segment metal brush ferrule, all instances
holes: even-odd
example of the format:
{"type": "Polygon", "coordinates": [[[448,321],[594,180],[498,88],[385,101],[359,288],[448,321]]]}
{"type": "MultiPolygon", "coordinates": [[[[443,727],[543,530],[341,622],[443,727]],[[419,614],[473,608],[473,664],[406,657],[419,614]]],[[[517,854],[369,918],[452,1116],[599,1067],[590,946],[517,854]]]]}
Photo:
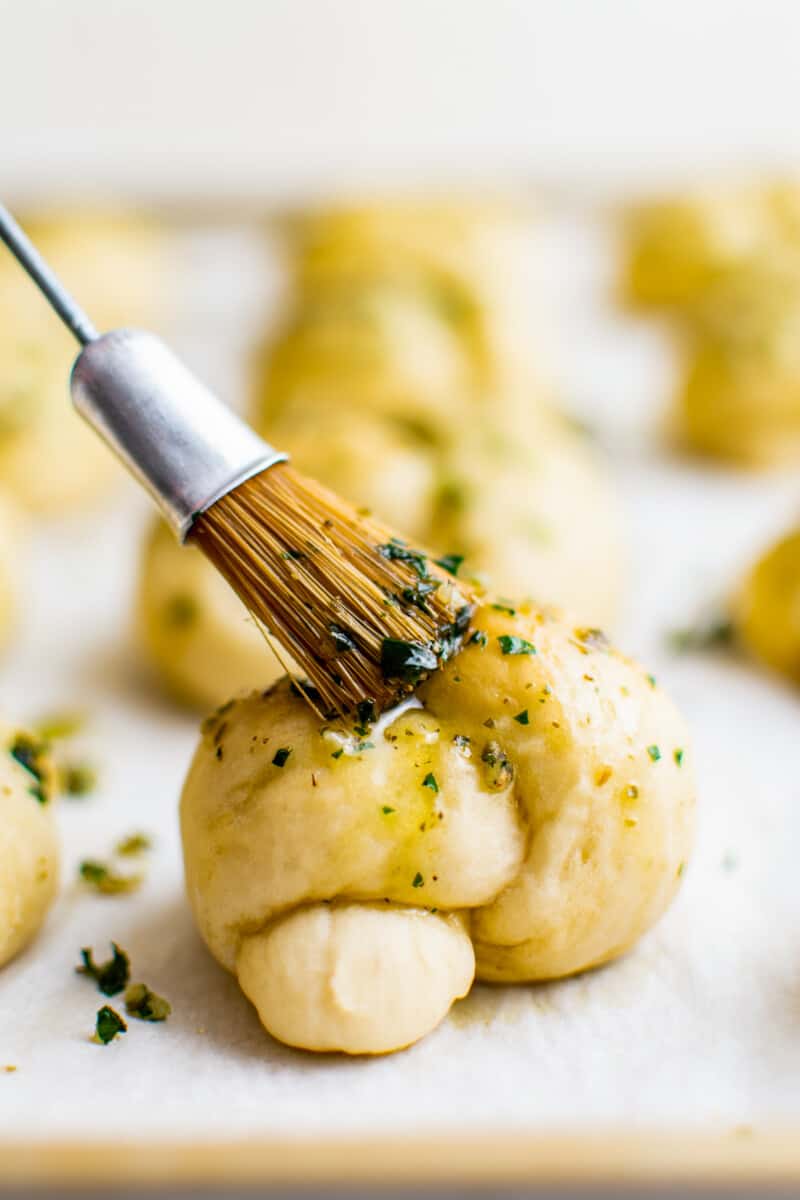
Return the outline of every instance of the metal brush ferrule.
{"type": "Polygon", "coordinates": [[[160,510],[181,541],[185,540],[197,515],[246,480],[288,457],[268,444],[205,387],[188,370],[158,337],[142,331],[120,328],[89,342],[78,356],[71,374],[71,392],[75,407],[154,498],[160,510]]]}

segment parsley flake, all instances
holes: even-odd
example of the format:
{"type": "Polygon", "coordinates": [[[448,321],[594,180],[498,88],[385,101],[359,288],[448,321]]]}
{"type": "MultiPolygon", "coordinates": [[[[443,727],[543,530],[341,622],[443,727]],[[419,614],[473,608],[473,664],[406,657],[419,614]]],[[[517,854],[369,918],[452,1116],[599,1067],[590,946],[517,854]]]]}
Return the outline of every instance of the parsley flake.
{"type": "Polygon", "coordinates": [[[658,745],[654,744],[647,747],[647,752],[650,758],[653,762],[657,762],[662,758],[661,751],[658,745]]]}
{"type": "Polygon", "coordinates": [[[457,576],[460,568],[464,561],[464,555],[456,554],[447,554],[435,560],[436,564],[452,575],[457,576]]]}
{"type": "Polygon", "coordinates": [[[110,1006],[104,1006],[97,1012],[95,1034],[92,1040],[100,1044],[107,1045],[119,1035],[127,1032],[127,1026],[124,1020],[110,1006]]]}
{"type": "Polygon", "coordinates": [[[435,776],[431,771],[423,778],[422,786],[430,789],[435,793],[439,793],[439,786],[435,776]]]}
{"type": "Polygon", "coordinates": [[[58,781],[61,792],[71,797],[82,797],[91,793],[97,785],[97,772],[89,763],[83,762],[61,764],[58,770],[58,781]]]}
{"type": "Polygon", "coordinates": [[[514,716],[514,720],[521,725],[529,725],[529,713],[526,708],[519,713],[514,716]]]}
{"type": "Polygon", "coordinates": [[[126,876],[117,874],[113,869],[101,862],[94,860],[84,860],[79,867],[79,874],[81,879],[99,893],[107,895],[129,893],[137,890],[143,882],[143,875],[126,876]]]}
{"type": "Polygon", "coordinates": [[[398,538],[392,538],[388,543],[377,546],[378,553],[383,557],[391,561],[400,561],[406,564],[423,580],[428,579],[427,559],[423,553],[410,548],[398,538]]]}
{"type": "Polygon", "coordinates": [[[112,996],[122,991],[128,983],[130,967],[128,955],[115,943],[111,942],[112,958],[104,963],[96,964],[93,958],[93,952],[91,948],[82,948],[80,952],[82,960],[82,965],[75,968],[76,973],[88,976],[96,982],[99,990],[106,996],[112,996]]]}
{"type": "Polygon", "coordinates": [[[137,832],[122,839],[117,843],[114,849],[116,854],[122,856],[137,856],[150,850],[152,846],[152,841],[149,836],[141,832],[137,832]]]}
{"type": "Polygon", "coordinates": [[[161,1022],[167,1019],[171,1012],[171,1006],[167,1000],[153,992],[143,983],[129,985],[125,992],[124,998],[127,1013],[138,1019],[151,1022],[161,1022]]]}
{"type": "Polygon", "coordinates": [[[385,679],[397,678],[410,683],[418,682],[424,672],[435,670],[438,665],[438,659],[430,644],[419,641],[406,641],[394,638],[384,638],[381,647],[381,668],[385,679]]]}
{"type": "Polygon", "coordinates": [[[43,741],[38,740],[29,734],[19,733],[9,747],[9,755],[31,776],[34,781],[28,788],[29,793],[41,804],[47,804],[48,798],[44,784],[46,747],[43,741]]]}
{"type": "Polygon", "coordinates": [[[503,655],[535,655],[537,651],[533,644],[526,640],[517,636],[499,635],[498,639],[503,655]]]}
{"type": "Polygon", "coordinates": [[[415,875],[412,881],[412,888],[418,888],[424,886],[424,878],[422,874],[418,871],[415,875]]]}

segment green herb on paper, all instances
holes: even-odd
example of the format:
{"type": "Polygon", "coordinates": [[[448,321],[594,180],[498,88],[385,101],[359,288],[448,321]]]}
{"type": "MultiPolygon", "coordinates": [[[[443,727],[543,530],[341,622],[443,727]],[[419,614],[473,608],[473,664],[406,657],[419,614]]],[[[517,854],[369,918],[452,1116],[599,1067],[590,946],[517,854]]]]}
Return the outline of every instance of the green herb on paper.
{"type": "Polygon", "coordinates": [[[86,762],[75,762],[60,764],[57,769],[59,789],[63,794],[74,797],[80,797],[90,794],[97,786],[97,773],[94,767],[86,762]]]}
{"type": "Polygon", "coordinates": [[[137,890],[143,882],[143,875],[137,875],[127,876],[118,874],[107,865],[96,860],[84,860],[79,867],[79,874],[81,879],[99,893],[107,895],[129,893],[137,890]]]}
{"type": "Polygon", "coordinates": [[[112,942],[112,959],[98,965],[94,962],[92,948],[81,948],[82,965],[75,968],[76,972],[87,976],[96,982],[99,989],[105,996],[112,996],[122,991],[127,985],[129,979],[130,967],[128,956],[116,943],[112,942]]]}
{"type": "Polygon", "coordinates": [[[153,992],[144,983],[132,984],[126,989],[124,998],[127,1013],[138,1019],[151,1022],[160,1022],[166,1020],[172,1011],[171,1006],[167,1000],[153,992]]]}
{"type": "Polygon", "coordinates": [[[108,1006],[104,1006],[97,1012],[95,1032],[92,1040],[99,1044],[107,1045],[119,1035],[127,1032],[127,1025],[117,1012],[108,1006]]]}
{"type": "Polygon", "coordinates": [[[9,747],[9,754],[28,774],[34,781],[28,788],[29,793],[41,804],[47,804],[48,798],[44,785],[47,748],[43,741],[25,733],[19,733],[9,747]]]}
{"type": "Polygon", "coordinates": [[[122,856],[137,856],[146,852],[152,848],[152,841],[149,835],[138,832],[121,839],[115,846],[115,854],[122,856]]]}

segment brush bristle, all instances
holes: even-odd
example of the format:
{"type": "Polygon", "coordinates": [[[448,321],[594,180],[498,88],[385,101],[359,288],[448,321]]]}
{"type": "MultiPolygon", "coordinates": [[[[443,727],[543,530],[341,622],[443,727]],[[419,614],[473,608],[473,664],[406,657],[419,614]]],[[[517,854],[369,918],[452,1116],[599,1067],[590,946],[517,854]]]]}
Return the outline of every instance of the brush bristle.
{"type": "Polygon", "coordinates": [[[376,714],[399,700],[460,646],[472,615],[474,594],[426,553],[411,548],[390,529],[285,464],[279,464],[241,484],[197,518],[190,537],[228,581],[255,619],[292,656],[319,694],[322,709],[345,714],[373,702],[376,714]]]}

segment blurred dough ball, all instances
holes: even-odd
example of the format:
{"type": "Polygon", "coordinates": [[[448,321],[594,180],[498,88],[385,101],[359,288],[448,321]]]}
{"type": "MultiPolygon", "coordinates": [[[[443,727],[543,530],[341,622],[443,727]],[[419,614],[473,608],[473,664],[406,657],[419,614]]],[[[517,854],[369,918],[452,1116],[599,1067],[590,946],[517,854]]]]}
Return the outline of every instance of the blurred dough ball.
{"type": "Polygon", "coordinates": [[[447,198],[384,198],[319,210],[295,222],[295,283],[307,303],[313,305],[337,294],[363,290],[378,284],[415,292],[419,300],[443,318],[460,338],[484,384],[498,373],[505,376],[518,367],[531,370],[530,318],[525,265],[530,259],[531,207],[510,199],[453,197],[447,198]]]}
{"type": "Polygon", "coordinates": [[[800,683],[800,532],[794,532],[783,538],[759,559],[745,578],[733,605],[733,619],[738,638],[748,651],[770,667],[796,683],[800,683]]]}
{"type": "Polygon", "coordinates": [[[354,1054],[378,1054],[408,1046],[438,1026],[454,1002],[467,994],[474,978],[475,957],[463,917],[443,914],[433,921],[425,910],[392,906],[341,903],[309,905],[296,910],[243,942],[236,967],[241,988],[254,1004],[265,1027],[281,1042],[315,1051],[341,1051],[354,1054]]]}
{"type": "MultiPolygon", "coordinates": [[[[40,513],[57,512],[93,501],[119,472],[112,455],[70,407],[69,374],[79,347],[9,255],[0,257],[0,481],[22,505],[40,513]]],[[[121,325],[157,326],[161,320],[164,271],[162,238],[150,224],[136,217],[99,212],[52,214],[23,222],[38,247],[101,331],[121,325]]]]}
{"type": "Polygon", "coordinates": [[[14,631],[17,608],[17,592],[20,574],[20,517],[11,501],[0,493],[0,649],[4,648],[14,631]]]}
{"type": "Polygon", "coordinates": [[[38,931],[55,896],[58,884],[59,849],[52,809],[56,786],[53,770],[40,742],[33,736],[2,723],[0,727],[0,967],[30,942],[38,931]]]}
{"type": "Polygon", "coordinates": [[[211,709],[242,689],[264,688],[284,673],[233,590],[195,547],[179,545],[171,530],[159,520],[154,521],[143,548],[136,608],[137,637],[153,667],[177,698],[191,705],[211,709]]]}
{"type": "Polygon", "coordinates": [[[750,466],[769,466],[800,461],[800,257],[790,250],[780,255],[763,255],[718,274],[701,299],[688,310],[688,366],[686,380],[677,398],[674,421],[677,437],[695,450],[750,466]]]}
{"type": "Polygon", "coordinates": [[[625,298],[635,307],[679,310],[699,297],[716,274],[777,241],[797,236],[800,231],[800,184],[782,184],[769,189],[754,186],[711,189],[643,203],[630,209],[625,222],[625,259],[622,282],[625,298]]]}

